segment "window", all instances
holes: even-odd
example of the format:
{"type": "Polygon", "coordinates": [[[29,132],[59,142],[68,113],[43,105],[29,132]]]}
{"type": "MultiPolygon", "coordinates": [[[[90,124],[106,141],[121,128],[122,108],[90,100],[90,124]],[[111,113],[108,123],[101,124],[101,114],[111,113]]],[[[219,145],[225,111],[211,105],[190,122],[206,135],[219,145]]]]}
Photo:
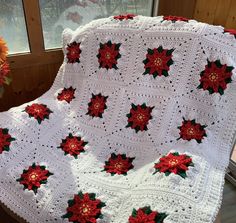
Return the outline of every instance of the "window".
{"type": "Polygon", "coordinates": [[[16,0],[1,0],[0,3],[0,35],[4,38],[7,43],[9,50],[9,54],[13,54],[21,52],[27,52],[31,51],[29,49],[28,38],[26,29],[24,13],[23,8],[22,1],[16,0]]]}
{"type": "Polygon", "coordinates": [[[152,12],[153,0],[52,0],[40,0],[41,17],[42,21],[44,41],[45,49],[59,48],[61,45],[61,34],[64,29],[68,27],[74,30],[80,26],[85,24],[95,19],[102,18],[125,13],[141,14],[142,15],[151,16],[152,12]]]}
{"type": "MultiPolygon", "coordinates": [[[[34,66],[46,64],[60,64],[63,59],[63,54],[61,50],[61,34],[63,29],[67,27],[73,30],[77,29],[78,27],[87,23],[94,19],[99,18],[106,17],[117,14],[130,13],[145,15],[152,15],[153,6],[157,7],[158,3],[158,0],[0,0],[0,34],[6,41],[9,48],[9,55],[8,60],[12,69],[27,67],[30,60],[30,65],[34,66]]],[[[157,8],[154,9],[157,13],[157,8]]]]}

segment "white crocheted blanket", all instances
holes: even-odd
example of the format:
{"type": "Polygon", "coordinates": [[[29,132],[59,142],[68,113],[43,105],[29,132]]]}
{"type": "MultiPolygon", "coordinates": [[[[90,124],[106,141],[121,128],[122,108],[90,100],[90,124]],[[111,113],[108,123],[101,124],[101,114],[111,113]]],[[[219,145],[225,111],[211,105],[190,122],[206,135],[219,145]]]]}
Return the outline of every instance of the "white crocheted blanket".
{"type": "Polygon", "coordinates": [[[236,120],[236,35],[233,31],[182,18],[172,17],[157,17],[153,18],[129,15],[96,20],[74,32],[68,29],[64,31],[63,38],[64,62],[51,89],[41,97],[33,101],[0,114],[0,200],[13,211],[31,223],[58,222],[91,223],[99,222],[112,223],[206,223],[213,222],[221,204],[224,177],[229,158],[236,120]]]}

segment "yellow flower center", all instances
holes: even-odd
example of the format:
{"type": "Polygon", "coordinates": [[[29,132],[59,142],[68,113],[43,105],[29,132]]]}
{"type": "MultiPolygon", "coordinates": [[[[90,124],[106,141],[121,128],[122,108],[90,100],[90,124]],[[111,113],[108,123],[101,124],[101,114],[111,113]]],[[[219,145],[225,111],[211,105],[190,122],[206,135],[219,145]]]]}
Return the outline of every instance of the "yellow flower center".
{"type": "Polygon", "coordinates": [[[210,72],[209,79],[210,81],[214,82],[218,80],[218,74],[214,72],[212,72],[211,74],[210,72]]]}
{"type": "Polygon", "coordinates": [[[39,113],[43,110],[40,108],[36,108],[33,110],[37,113],[39,113]]]}
{"type": "Polygon", "coordinates": [[[175,166],[180,162],[176,159],[171,159],[169,162],[169,163],[171,166],[175,166]]]}
{"type": "Polygon", "coordinates": [[[85,204],[83,204],[81,210],[81,214],[84,215],[88,214],[90,211],[90,209],[89,205],[85,204]]]}
{"type": "Polygon", "coordinates": [[[195,132],[193,128],[189,128],[187,131],[188,135],[194,135],[195,132]]]}
{"type": "Polygon", "coordinates": [[[105,57],[107,58],[105,59],[110,59],[111,58],[111,54],[110,53],[106,53],[105,57]]]}
{"type": "Polygon", "coordinates": [[[154,63],[157,67],[162,65],[162,59],[158,57],[154,60],[154,63]]]}
{"type": "Polygon", "coordinates": [[[72,143],[71,143],[69,147],[71,148],[69,149],[73,149],[76,148],[76,144],[72,143]]]}
{"type": "Polygon", "coordinates": [[[66,99],[67,99],[71,96],[69,94],[65,94],[64,97],[66,99]]]}
{"type": "Polygon", "coordinates": [[[33,174],[32,172],[29,176],[29,180],[32,181],[36,180],[38,178],[38,174],[37,174],[33,172],[33,174]]]}
{"type": "Polygon", "coordinates": [[[115,166],[117,169],[121,169],[123,166],[123,164],[119,162],[115,164],[115,166]]]}
{"type": "Polygon", "coordinates": [[[71,50],[71,55],[75,55],[76,54],[76,50],[72,49],[74,50],[71,50]]]}
{"type": "Polygon", "coordinates": [[[143,121],[145,117],[146,116],[141,113],[137,115],[137,120],[139,121],[143,121]]]}
{"type": "Polygon", "coordinates": [[[100,108],[100,103],[95,103],[94,105],[94,109],[96,109],[96,110],[100,108]]]}

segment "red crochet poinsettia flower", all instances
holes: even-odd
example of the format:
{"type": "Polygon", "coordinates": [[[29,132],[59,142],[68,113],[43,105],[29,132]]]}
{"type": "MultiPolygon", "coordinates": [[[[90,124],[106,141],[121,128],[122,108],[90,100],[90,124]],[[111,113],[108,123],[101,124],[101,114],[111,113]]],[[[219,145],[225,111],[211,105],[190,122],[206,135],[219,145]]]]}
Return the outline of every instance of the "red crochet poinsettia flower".
{"type": "Polygon", "coordinates": [[[170,68],[170,67],[173,63],[172,56],[174,49],[164,49],[162,48],[164,47],[160,46],[157,48],[152,49],[148,48],[145,61],[143,60],[145,72],[142,74],[144,75],[148,74],[153,76],[155,78],[158,76],[168,76],[168,72],[170,68]]]}
{"type": "Polygon", "coordinates": [[[75,90],[77,90],[71,87],[68,88],[65,88],[58,94],[57,99],[60,101],[67,101],[65,102],[69,103],[75,98],[74,93],[75,95],[75,90]]]}
{"type": "Polygon", "coordinates": [[[31,105],[29,105],[27,106],[24,111],[28,113],[30,117],[34,117],[38,122],[40,125],[41,123],[44,119],[49,119],[50,112],[51,114],[52,112],[46,105],[42,104],[35,103],[31,105]]]}
{"type": "Polygon", "coordinates": [[[33,190],[36,195],[38,188],[40,188],[41,184],[46,184],[49,176],[53,175],[52,173],[47,170],[45,166],[36,165],[34,162],[27,170],[23,170],[23,173],[22,173],[20,178],[16,180],[19,182],[19,183],[24,185],[24,189],[33,190]]]}
{"type": "Polygon", "coordinates": [[[15,140],[15,138],[14,138],[9,134],[9,130],[6,128],[0,128],[0,153],[1,155],[3,151],[8,151],[10,150],[10,146],[11,142],[15,140]]]}
{"type": "Polygon", "coordinates": [[[191,120],[185,120],[183,117],[183,120],[182,125],[177,128],[180,129],[180,133],[179,131],[180,137],[176,140],[179,140],[181,137],[183,140],[187,140],[189,141],[193,139],[194,139],[199,143],[201,143],[204,137],[208,137],[207,136],[205,129],[207,127],[206,125],[202,125],[198,123],[196,123],[195,119],[191,120]]]}
{"type": "Polygon", "coordinates": [[[235,39],[236,37],[236,30],[234,29],[224,29],[224,33],[228,33],[232,35],[234,35],[235,39]]]}
{"type": "Polygon", "coordinates": [[[70,132],[69,134],[66,138],[62,140],[62,142],[58,148],[60,148],[64,151],[65,155],[70,154],[70,155],[76,157],[74,158],[78,158],[78,155],[81,153],[85,152],[85,147],[88,143],[81,139],[81,137],[75,136],[73,136],[70,132]]]}
{"type": "Polygon", "coordinates": [[[118,15],[113,17],[114,19],[119,20],[127,20],[131,19],[131,20],[136,16],[138,15],[132,14],[125,14],[123,15],[118,15]]]}
{"type": "Polygon", "coordinates": [[[130,113],[126,115],[128,118],[128,123],[126,127],[126,128],[131,127],[129,128],[135,129],[136,133],[139,131],[144,131],[148,130],[147,126],[150,119],[152,119],[151,113],[154,107],[149,107],[144,103],[141,105],[136,105],[132,103],[131,106],[130,113]]]}
{"type": "Polygon", "coordinates": [[[126,175],[127,175],[127,172],[134,167],[132,163],[135,158],[126,157],[126,154],[118,154],[112,153],[110,158],[106,161],[105,162],[104,170],[102,171],[107,171],[105,172],[111,173],[112,177],[115,174],[121,175],[119,174],[126,175]]]}
{"type": "Polygon", "coordinates": [[[105,109],[107,108],[106,103],[108,96],[104,96],[100,93],[96,95],[92,94],[92,96],[91,100],[88,104],[88,112],[86,114],[91,116],[94,117],[98,117],[102,118],[102,116],[104,112],[105,109]]]}
{"type": "Polygon", "coordinates": [[[61,217],[64,218],[68,218],[69,223],[70,222],[79,223],[96,223],[98,218],[102,219],[103,216],[101,212],[102,208],[106,206],[105,203],[98,199],[96,199],[96,194],[92,193],[85,193],[79,192],[78,195],[76,194],[73,199],[68,201],[67,213],[61,217]]]}
{"type": "Polygon", "coordinates": [[[3,84],[7,83],[7,85],[10,80],[9,75],[10,70],[9,65],[7,62],[2,63],[4,64],[0,64],[0,87],[4,85],[3,84]]]}
{"type": "Polygon", "coordinates": [[[191,157],[185,154],[180,154],[177,152],[173,152],[175,153],[169,153],[168,155],[161,157],[158,163],[155,163],[154,168],[156,169],[154,173],[160,172],[165,173],[166,176],[168,176],[172,173],[176,174],[184,178],[188,175],[186,175],[186,171],[187,171],[189,166],[194,166],[193,162],[191,157]]]}
{"type": "Polygon", "coordinates": [[[207,61],[207,65],[205,66],[205,70],[203,70],[200,74],[201,78],[200,79],[200,84],[197,88],[199,89],[208,90],[210,94],[217,93],[221,95],[223,95],[228,83],[232,82],[232,70],[235,68],[232,66],[228,66],[225,64],[221,64],[220,60],[212,61],[211,63],[208,59],[207,61]]]}
{"type": "Polygon", "coordinates": [[[78,43],[74,41],[75,42],[73,42],[70,44],[68,44],[66,50],[67,48],[67,52],[66,56],[67,54],[68,63],[77,63],[75,62],[79,63],[80,61],[80,56],[81,52],[80,45],[82,43],[78,43]]]}
{"type": "Polygon", "coordinates": [[[118,69],[117,64],[118,63],[117,61],[121,56],[119,52],[119,50],[121,43],[112,43],[111,41],[107,41],[109,42],[103,44],[101,43],[100,42],[100,47],[99,52],[97,56],[99,64],[99,68],[106,68],[107,70],[110,69],[115,68],[113,69],[118,69]]]}
{"type": "Polygon", "coordinates": [[[163,18],[163,22],[165,20],[172,21],[174,23],[177,21],[182,21],[187,22],[190,20],[184,17],[177,16],[173,16],[169,15],[170,16],[164,16],[163,18]]]}
{"type": "Polygon", "coordinates": [[[167,216],[167,214],[163,213],[159,213],[156,211],[152,211],[149,205],[145,207],[137,209],[139,210],[133,209],[132,214],[129,218],[129,223],[163,223],[163,221],[167,216]]]}

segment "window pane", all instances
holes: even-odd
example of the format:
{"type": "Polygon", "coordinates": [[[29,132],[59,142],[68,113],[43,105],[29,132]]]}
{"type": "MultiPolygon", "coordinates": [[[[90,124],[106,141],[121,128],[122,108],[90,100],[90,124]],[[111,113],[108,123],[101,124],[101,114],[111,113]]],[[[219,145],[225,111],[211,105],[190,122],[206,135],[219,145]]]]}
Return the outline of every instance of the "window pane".
{"type": "Polygon", "coordinates": [[[4,38],[7,43],[9,49],[9,53],[11,54],[18,53],[27,52],[31,51],[29,49],[28,38],[26,29],[24,13],[23,8],[22,1],[18,0],[0,0],[0,35],[4,38]]]}
{"type": "Polygon", "coordinates": [[[45,48],[48,49],[61,47],[61,34],[64,28],[70,28],[74,30],[80,26],[85,24],[95,19],[102,18],[125,13],[131,13],[150,16],[152,11],[152,7],[153,1],[151,0],[40,0],[41,15],[44,35],[44,40],[45,48]]]}

